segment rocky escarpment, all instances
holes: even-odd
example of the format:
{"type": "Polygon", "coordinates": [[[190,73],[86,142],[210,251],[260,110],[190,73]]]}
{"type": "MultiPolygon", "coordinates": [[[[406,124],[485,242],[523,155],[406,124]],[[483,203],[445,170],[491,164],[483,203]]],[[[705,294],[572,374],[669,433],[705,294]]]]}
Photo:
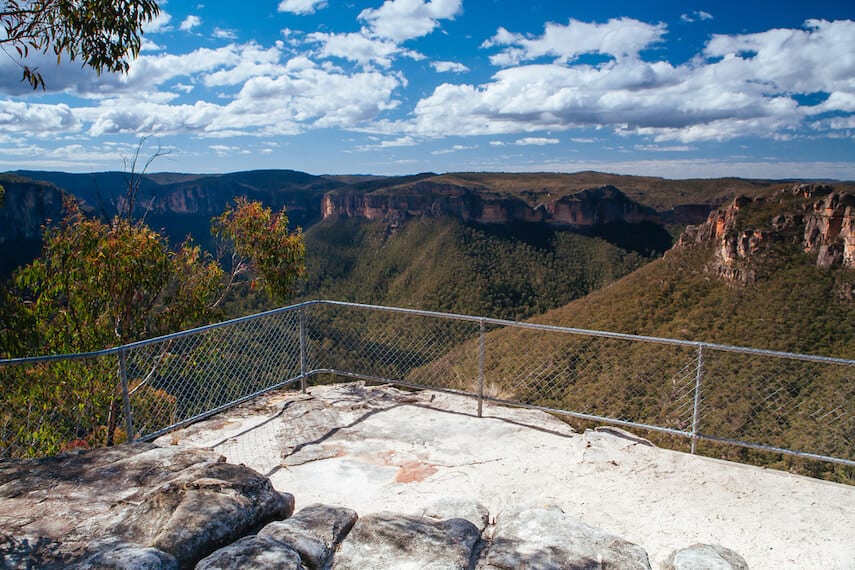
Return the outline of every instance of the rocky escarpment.
{"type": "Polygon", "coordinates": [[[855,195],[844,193],[832,192],[814,203],[813,208],[806,216],[803,244],[805,251],[817,254],[817,265],[826,267],[839,263],[846,267],[855,268],[855,195]]]}
{"type": "Polygon", "coordinates": [[[53,185],[9,175],[0,177],[0,183],[5,189],[5,194],[0,202],[0,281],[9,275],[16,267],[27,263],[37,256],[42,244],[42,228],[48,220],[59,220],[63,213],[63,193],[53,185]]]}
{"type": "Polygon", "coordinates": [[[62,216],[63,194],[58,188],[50,184],[37,182],[17,177],[0,177],[0,183],[5,189],[5,194],[0,202],[0,245],[11,242],[29,240],[40,240],[42,227],[47,219],[57,220],[62,216]]]}
{"type": "Polygon", "coordinates": [[[690,244],[709,244],[713,246],[714,258],[711,267],[713,271],[733,282],[748,283],[755,280],[756,274],[752,260],[764,252],[774,243],[796,243],[806,253],[816,255],[816,266],[823,267],[841,266],[847,268],[855,268],[855,196],[827,185],[799,184],[780,190],[772,195],[753,198],[737,197],[730,204],[711,213],[706,222],[697,226],[689,226],[679,239],[677,246],[684,247],[690,244]]]}
{"type": "Polygon", "coordinates": [[[714,249],[714,258],[711,266],[714,272],[731,281],[744,283],[753,282],[755,278],[755,271],[741,262],[750,256],[757,253],[762,245],[769,240],[770,233],[761,229],[740,229],[739,216],[741,209],[751,202],[747,197],[737,197],[732,203],[711,213],[705,223],[698,226],[689,226],[679,239],[677,246],[683,247],[690,243],[705,243],[712,244],[714,249]]]}
{"type": "MultiPolygon", "coordinates": [[[[31,461],[0,462],[0,568],[74,568],[90,570],[110,568],[196,569],[388,569],[411,568],[500,570],[525,567],[538,569],[602,567],[645,570],[651,568],[647,553],[640,546],[587,525],[554,506],[508,508],[492,517],[481,504],[463,499],[440,499],[417,514],[382,512],[360,517],[352,509],[315,503],[294,512],[295,497],[275,491],[268,480],[249,468],[222,462],[214,452],[198,449],[135,444],[31,461]]],[[[672,552],[668,568],[748,568],[737,553],[717,545],[696,545],[672,552]]]]}
{"type": "Polygon", "coordinates": [[[578,192],[533,207],[520,198],[500,194],[480,188],[420,181],[398,192],[335,192],[326,194],[323,199],[322,214],[324,218],[335,216],[355,217],[398,223],[411,218],[448,216],[479,224],[505,224],[515,222],[544,223],[558,226],[581,227],[620,223],[637,223],[660,220],[655,210],[631,200],[616,187],[607,185],[578,192]]]}

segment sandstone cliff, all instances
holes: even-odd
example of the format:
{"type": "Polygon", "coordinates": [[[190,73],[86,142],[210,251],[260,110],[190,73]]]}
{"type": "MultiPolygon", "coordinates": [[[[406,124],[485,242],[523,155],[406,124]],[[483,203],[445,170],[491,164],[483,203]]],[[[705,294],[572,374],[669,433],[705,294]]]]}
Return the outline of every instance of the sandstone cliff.
{"type": "Polygon", "coordinates": [[[0,181],[6,190],[0,209],[0,245],[17,240],[40,240],[42,226],[48,218],[58,220],[62,214],[63,193],[51,184],[43,183],[16,177],[2,177],[0,181]]]}
{"type": "Polygon", "coordinates": [[[855,195],[844,193],[832,192],[814,203],[812,211],[806,215],[803,244],[805,251],[817,254],[817,265],[825,267],[840,263],[846,267],[855,268],[855,195]]]}
{"type": "Polygon", "coordinates": [[[695,226],[689,226],[679,239],[677,246],[682,247],[692,243],[713,245],[714,259],[711,269],[731,281],[746,283],[754,281],[756,275],[752,260],[763,253],[772,243],[791,243],[795,241],[805,253],[816,255],[816,265],[820,267],[840,266],[855,269],[855,196],[823,184],[799,184],[779,190],[773,194],[750,199],[740,196],[724,207],[712,212],[705,223],[695,226]]]}
{"type": "Polygon", "coordinates": [[[655,210],[631,200],[617,188],[609,185],[588,189],[534,206],[530,205],[520,198],[493,192],[483,188],[421,181],[395,192],[331,192],[324,196],[321,209],[324,219],[333,216],[354,217],[398,223],[412,218],[453,216],[463,221],[484,224],[505,224],[515,222],[545,223],[558,226],[585,227],[624,222],[628,223],[657,222],[660,218],[655,210]]]}
{"type": "Polygon", "coordinates": [[[29,262],[38,255],[41,248],[42,227],[49,219],[59,220],[62,216],[63,193],[54,185],[6,175],[0,178],[0,182],[6,190],[0,209],[0,280],[6,277],[18,266],[29,262]]]}

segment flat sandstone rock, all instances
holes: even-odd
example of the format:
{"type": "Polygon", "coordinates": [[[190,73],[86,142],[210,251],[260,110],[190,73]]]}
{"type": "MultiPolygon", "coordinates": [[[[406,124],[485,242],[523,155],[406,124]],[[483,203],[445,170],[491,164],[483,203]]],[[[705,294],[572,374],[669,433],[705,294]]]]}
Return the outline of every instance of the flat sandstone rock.
{"type": "Polygon", "coordinates": [[[651,570],[647,553],[639,546],[590,526],[556,508],[527,508],[499,514],[492,540],[478,570],[513,570],[519,568],[535,568],[545,570],[572,568],[619,568],[623,570],[651,570]]]}
{"type": "Polygon", "coordinates": [[[218,454],[205,450],[173,447],[162,448],[146,442],[34,460],[0,462],[0,568],[60,568],[83,563],[93,566],[135,562],[142,567],[171,567],[174,559],[181,566],[191,565],[220,546],[233,541],[268,522],[286,518],[293,510],[293,496],[277,492],[266,478],[247,467],[224,463],[218,454]]]}

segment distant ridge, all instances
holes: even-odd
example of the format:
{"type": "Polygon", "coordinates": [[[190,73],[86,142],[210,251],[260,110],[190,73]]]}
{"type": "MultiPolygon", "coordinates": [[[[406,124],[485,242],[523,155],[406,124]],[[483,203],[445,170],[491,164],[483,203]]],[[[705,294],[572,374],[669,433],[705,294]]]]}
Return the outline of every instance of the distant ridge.
{"type": "MultiPolygon", "coordinates": [[[[143,175],[139,207],[148,209],[146,221],[176,243],[188,236],[210,248],[210,220],[238,195],[258,200],[275,209],[286,207],[291,225],[303,227],[309,245],[308,274],[300,292],[305,298],[323,295],[342,299],[524,318],[561,305],[609,283],[664,253],[689,224],[701,224],[713,209],[732,202],[737,196],[758,197],[793,185],[776,181],[733,178],[673,180],[592,172],[565,173],[420,173],[407,176],[317,175],[291,170],[255,170],[218,174],[161,172],[143,175]]],[[[20,171],[3,179],[46,181],[81,199],[92,213],[109,214],[122,204],[127,175],[121,172],[79,173],[20,171]]],[[[14,261],[14,265],[26,262],[38,253],[38,241],[33,242],[14,261]]],[[[10,220],[1,230],[12,235],[18,222],[10,220]]],[[[43,224],[44,217],[26,221],[32,229],[43,224]]],[[[261,308],[251,303],[237,312],[261,308]]],[[[851,182],[834,186],[853,189],[851,182]]],[[[15,192],[15,184],[7,184],[9,192],[15,192]]]]}

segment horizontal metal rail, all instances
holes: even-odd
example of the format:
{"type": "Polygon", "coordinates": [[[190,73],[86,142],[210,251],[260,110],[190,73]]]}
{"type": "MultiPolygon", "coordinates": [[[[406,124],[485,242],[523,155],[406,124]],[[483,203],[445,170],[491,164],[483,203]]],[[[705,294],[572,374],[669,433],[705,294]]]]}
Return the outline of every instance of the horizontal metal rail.
{"type": "Polygon", "coordinates": [[[212,330],[229,327],[245,322],[294,311],[302,307],[320,303],[317,301],[308,301],[251,315],[240,317],[187,330],[151,338],[101,350],[81,353],[73,353],[54,355],[47,355],[7,359],[0,359],[0,366],[9,365],[30,364],[95,358],[118,354],[125,351],[150,345],[163,343],[167,341],[199,334],[212,330]]]}
{"type": "Polygon", "coordinates": [[[533,330],[669,345],[708,349],[805,361],[851,365],[855,366],[855,359],[849,359],[787,352],[695,341],[585,329],[516,321],[469,315],[327,300],[313,300],[264,312],[127,344],[97,351],[7,359],[0,359],[0,366],[93,358],[117,354],[123,351],[184,337],[253,320],[289,312],[314,305],[324,305],[356,308],[384,312],[464,321],[533,330]]]}
{"type": "Polygon", "coordinates": [[[459,314],[438,312],[335,301],[321,300],[312,303],[318,304],[358,308],[384,312],[476,322],[508,327],[605,338],[698,348],[706,348],[723,351],[815,362],[855,365],[855,360],[849,359],[794,353],[704,342],[622,333],[541,324],[459,314]]]}

